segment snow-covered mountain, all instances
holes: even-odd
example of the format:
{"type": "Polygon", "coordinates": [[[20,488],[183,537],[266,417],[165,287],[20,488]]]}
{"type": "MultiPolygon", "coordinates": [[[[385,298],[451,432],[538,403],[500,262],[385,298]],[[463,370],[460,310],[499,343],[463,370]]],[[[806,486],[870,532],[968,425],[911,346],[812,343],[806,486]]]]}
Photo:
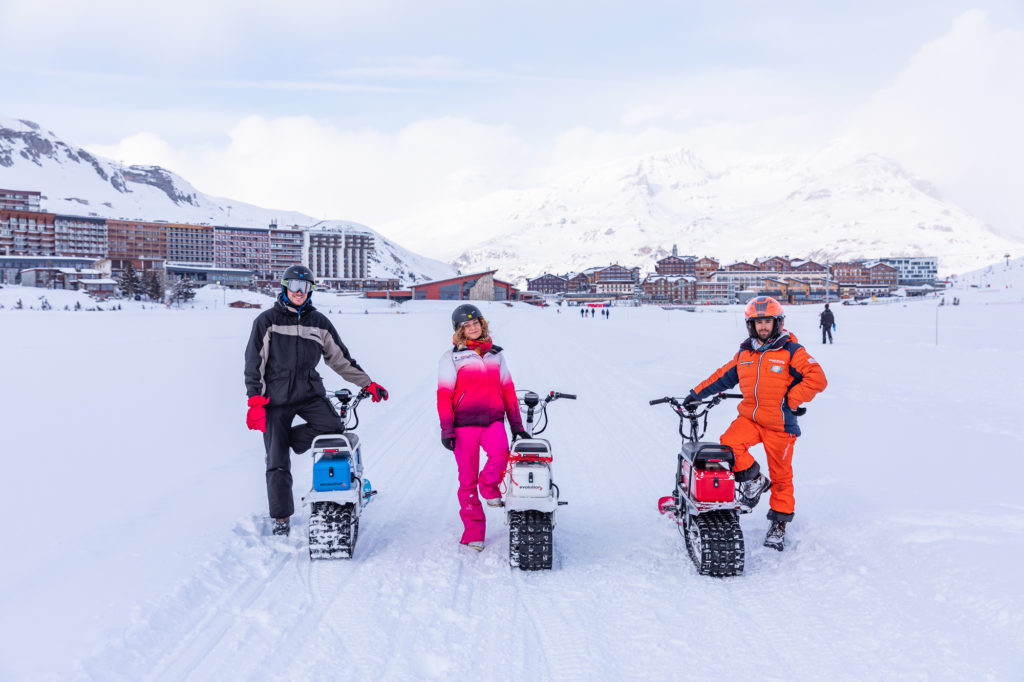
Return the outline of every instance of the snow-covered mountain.
{"type": "Polygon", "coordinates": [[[445,213],[418,217],[427,227],[460,221],[490,238],[451,256],[462,270],[500,269],[500,274],[514,280],[547,272],[560,272],[616,262],[650,269],[677,244],[680,255],[712,256],[724,263],[777,255],[828,261],[862,257],[907,256],[937,256],[942,274],[966,271],[1001,258],[1007,251],[1020,253],[1024,243],[1004,237],[942,196],[930,184],[907,173],[897,162],[838,141],[810,155],[763,160],[714,171],[687,149],[611,164],[561,179],[549,187],[496,194],[445,213]]]}
{"type": "MultiPolygon", "coordinates": [[[[316,218],[294,211],[268,209],[234,200],[206,195],[177,174],[157,166],[126,165],[94,155],[30,121],[0,118],[0,188],[42,192],[42,209],[53,212],[104,217],[266,228],[273,220],[280,225],[309,226],[319,222],[316,218]]],[[[405,284],[452,276],[456,271],[448,264],[412,253],[364,225],[343,221],[328,221],[320,225],[344,225],[374,234],[377,252],[370,274],[377,277],[397,277],[405,284]]]]}

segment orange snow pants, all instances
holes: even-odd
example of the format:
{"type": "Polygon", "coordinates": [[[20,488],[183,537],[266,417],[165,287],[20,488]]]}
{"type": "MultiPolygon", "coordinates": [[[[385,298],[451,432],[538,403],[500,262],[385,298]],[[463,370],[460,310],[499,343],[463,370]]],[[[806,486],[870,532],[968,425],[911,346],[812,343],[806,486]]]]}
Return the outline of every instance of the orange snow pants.
{"type": "Polygon", "coordinates": [[[780,516],[791,517],[794,512],[795,504],[793,482],[792,459],[796,436],[785,432],[768,429],[741,415],[737,417],[720,438],[720,443],[732,448],[736,460],[735,469],[738,473],[755,465],[756,461],[750,453],[749,448],[759,443],[763,444],[766,453],[771,481],[770,498],[770,508],[780,516]]]}

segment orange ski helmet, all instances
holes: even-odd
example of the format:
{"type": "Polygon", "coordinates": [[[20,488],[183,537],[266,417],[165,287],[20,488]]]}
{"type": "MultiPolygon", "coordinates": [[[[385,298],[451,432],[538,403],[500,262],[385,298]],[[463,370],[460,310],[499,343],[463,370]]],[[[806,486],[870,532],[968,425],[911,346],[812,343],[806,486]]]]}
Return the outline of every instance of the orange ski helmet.
{"type": "Polygon", "coordinates": [[[774,321],[771,338],[777,337],[782,331],[785,316],[782,306],[776,299],[766,296],[760,296],[750,300],[745,309],[746,326],[750,337],[756,339],[755,320],[769,318],[774,321]]]}

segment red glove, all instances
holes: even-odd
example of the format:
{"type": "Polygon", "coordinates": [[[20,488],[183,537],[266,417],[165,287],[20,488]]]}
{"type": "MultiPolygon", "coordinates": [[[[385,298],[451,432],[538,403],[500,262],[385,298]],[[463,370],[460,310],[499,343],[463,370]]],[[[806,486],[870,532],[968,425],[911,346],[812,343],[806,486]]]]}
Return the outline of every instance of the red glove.
{"type": "Polygon", "coordinates": [[[373,402],[379,402],[382,400],[387,400],[389,395],[386,389],[375,382],[372,382],[367,386],[362,389],[369,393],[373,402]]]}
{"type": "Polygon", "coordinates": [[[248,398],[248,404],[249,407],[246,419],[247,425],[250,430],[266,431],[266,416],[264,406],[269,403],[269,399],[263,396],[258,395],[248,398]]]}

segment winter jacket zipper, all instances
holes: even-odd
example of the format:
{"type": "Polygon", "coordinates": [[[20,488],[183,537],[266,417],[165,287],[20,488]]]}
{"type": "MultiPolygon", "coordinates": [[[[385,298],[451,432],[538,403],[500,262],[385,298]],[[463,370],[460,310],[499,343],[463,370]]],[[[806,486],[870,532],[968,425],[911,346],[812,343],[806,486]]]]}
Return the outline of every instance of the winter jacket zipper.
{"type": "Polygon", "coordinates": [[[758,391],[758,387],[760,379],[760,375],[761,363],[765,354],[762,349],[758,362],[757,373],[757,377],[755,381],[754,395],[755,399],[755,407],[752,413],[752,420],[756,422],[756,413],[759,406],[758,391]]]}

